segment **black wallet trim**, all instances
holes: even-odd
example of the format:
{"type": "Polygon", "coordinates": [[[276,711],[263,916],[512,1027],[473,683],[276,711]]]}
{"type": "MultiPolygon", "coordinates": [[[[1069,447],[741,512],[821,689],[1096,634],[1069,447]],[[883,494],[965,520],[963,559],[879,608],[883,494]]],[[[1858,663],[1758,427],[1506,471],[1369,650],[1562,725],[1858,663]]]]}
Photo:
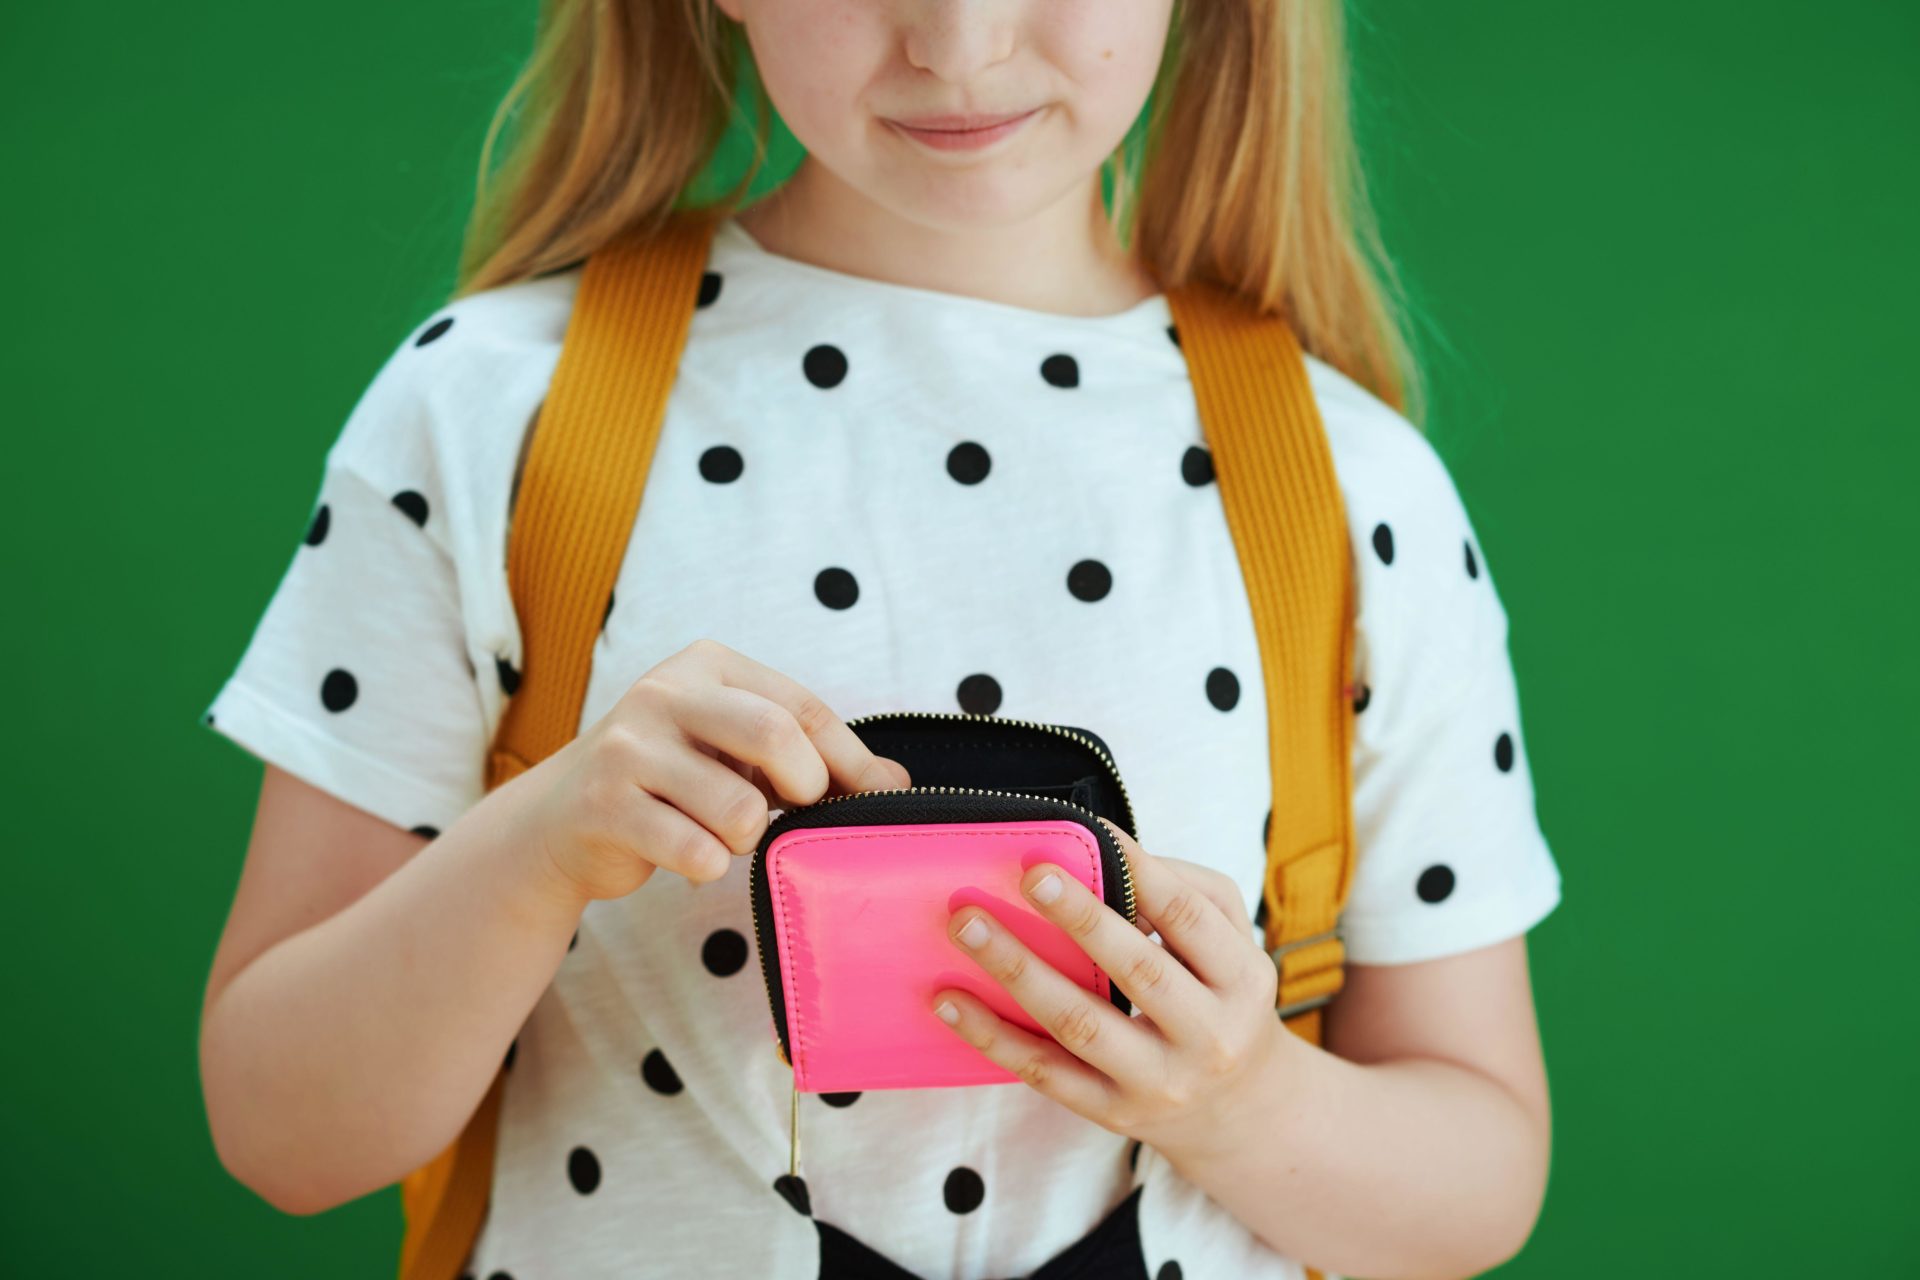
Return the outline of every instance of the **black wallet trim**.
{"type": "MultiPolygon", "coordinates": [[[[782,812],[767,827],[753,853],[748,877],[756,943],[783,1061],[792,1062],[779,952],[772,944],[772,898],[763,862],[773,840],[787,831],[833,826],[905,823],[962,823],[1065,819],[1079,823],[1093,835],[1100,851],[1104,901],[1128,920],[1136,919],[1130,868],[1105,819],[1134,836],[1130,807],[1106,746],[1088,731],[984,716],[902,712],[847,722],[874,752],[900,761],[916,781],[911,788],[848,793],[782,812]],[[1098,755],[1077,744],[1067,734],[1081,735],[1098,745],[1098,755]]],[[[1109,1000],[1124,1013],[1132,1012],[1127,996],[1109,979],[1109,1000]]]]}

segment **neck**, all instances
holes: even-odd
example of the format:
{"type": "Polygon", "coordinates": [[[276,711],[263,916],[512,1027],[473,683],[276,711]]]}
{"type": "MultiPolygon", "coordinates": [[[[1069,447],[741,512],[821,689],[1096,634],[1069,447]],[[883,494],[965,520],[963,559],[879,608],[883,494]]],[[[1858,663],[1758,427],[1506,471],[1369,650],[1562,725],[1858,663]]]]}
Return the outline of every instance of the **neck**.
{"type": "Polygon", "coordinates": [[[1097,174],[1048,207],[1021,222],[988,228],[946,229],[915,222],[871,201],[807,157],[785,184],[738,215],[738,222],[769,252],[848,274],[1067,315],[1106,315],[1125,310],[1158,292],[1153,278],[1121,244],[1103,211],[1097,174]]]}

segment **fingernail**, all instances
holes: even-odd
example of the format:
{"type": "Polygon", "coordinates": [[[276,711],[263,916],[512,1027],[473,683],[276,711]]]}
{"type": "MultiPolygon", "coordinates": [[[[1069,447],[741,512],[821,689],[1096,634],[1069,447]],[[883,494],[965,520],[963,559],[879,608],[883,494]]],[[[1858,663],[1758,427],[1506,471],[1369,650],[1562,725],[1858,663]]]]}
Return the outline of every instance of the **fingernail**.
{"type": "Polygon", "coordinates": [[[957,1009],[950,1001],[942,1000],[936,1007],[935,1012],[942,1020],[950,1025],[957,1024],[959,1014],[957,1009]]]}
{"type": "Polygon", "coordinates": [[[959,932],[959,939],[970,948],[978,948],[988,940],[989,931],[978,915],[968,921],[959,932]]]}
{"type": "Polygon", "coordinates": [[[1048,873],[1030,888],[1030,895],[1037,901],[1043,904],[1050,904],[1060,896],[1062,887],[1058,877],[1052,873],[1048,873]]]}

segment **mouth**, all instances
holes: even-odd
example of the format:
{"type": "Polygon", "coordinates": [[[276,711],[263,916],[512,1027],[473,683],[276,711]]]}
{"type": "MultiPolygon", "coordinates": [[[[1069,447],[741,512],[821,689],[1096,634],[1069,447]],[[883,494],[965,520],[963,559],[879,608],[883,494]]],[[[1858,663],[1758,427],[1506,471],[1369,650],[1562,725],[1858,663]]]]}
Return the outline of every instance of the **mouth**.
{"type": "Polygon", "coordinates": [[[943,151],[977,150],[1012,135],[1042,110],[1037,107],[1014,113],[932,115],[903,119],[883,118],[884,122],[898,133],[924,146],[943,151]]]}

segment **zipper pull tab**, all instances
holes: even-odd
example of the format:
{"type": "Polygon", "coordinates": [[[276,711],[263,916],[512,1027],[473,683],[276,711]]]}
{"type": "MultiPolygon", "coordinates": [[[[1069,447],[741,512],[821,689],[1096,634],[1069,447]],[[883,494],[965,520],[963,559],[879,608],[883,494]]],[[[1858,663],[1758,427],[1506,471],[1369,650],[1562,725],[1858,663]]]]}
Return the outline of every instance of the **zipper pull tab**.
{"type": "Polygon", "coordinates": [[[800,1145],[799,1122],[799,1095],[796,1076],[792,1087],[790,1117],[790,1152],[789,1175],[799,1177],[799,1153],[800,1145]]]}

